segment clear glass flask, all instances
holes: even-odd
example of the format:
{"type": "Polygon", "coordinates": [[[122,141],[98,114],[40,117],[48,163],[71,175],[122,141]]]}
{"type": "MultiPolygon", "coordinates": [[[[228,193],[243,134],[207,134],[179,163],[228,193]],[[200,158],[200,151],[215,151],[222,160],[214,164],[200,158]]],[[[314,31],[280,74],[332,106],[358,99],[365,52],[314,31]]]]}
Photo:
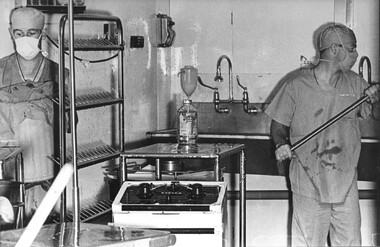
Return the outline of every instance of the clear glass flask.
{"type": "Polygon", "coordinates": [[[189,99],[183,99],[183,105],[178,109],[177,116],[177,132],[178,152],[197,152],[198,130],[198,116],[197,109],[191,105],[192,101],[189,99]]]}

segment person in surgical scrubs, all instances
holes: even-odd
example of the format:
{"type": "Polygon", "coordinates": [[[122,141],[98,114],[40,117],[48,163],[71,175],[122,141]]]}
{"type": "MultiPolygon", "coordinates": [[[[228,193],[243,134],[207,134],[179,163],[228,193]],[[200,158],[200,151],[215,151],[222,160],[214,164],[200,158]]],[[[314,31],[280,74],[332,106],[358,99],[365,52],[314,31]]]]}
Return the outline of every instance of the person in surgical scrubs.
{"type": "MultiPolygon", "coordinates": [[[[54,155],[57,140],[54,140],[54,133],[57,129],[58,123],[58,105],[54,102],[58,97],[58,65],[44,56],[41,47],[41,41],[45,36],[44,28],[45,24],[45,18],[43,13],[36,9],[27,7],[13,9],[10,15],[10,24],[9,33],[14,45],[15,52],[10,55],[0,59],[0,145],[17,145],[23,147],[24,171],[24,176],[26,184],[26,202],[25,211],[27,219],[31,217],[41,201],[55,174],[55,167],[51,159],[54,155]]],[[[7,166],[8,174],[12,174],[12,166],[7,166]]],[[[68,71],[65,71],[67,79],[68,71]]]]}
{"type": "Polygon", "coordinates": [[[271,134],[276,147],[275,154],[278,161],[291,160],[289,171],[293,204],[292,229],[292,246],[325,246],[329,234],[331,246],[361,246],[361,235],[360,231],[361,223],[357,182],[357,168],[361,145],[361,136],[359,126],[359,119],[368,117],[371,112],[371,104],[379,100],[379,85],[375,84],[371,86],[360,76],[351,70],[358,57],[356,37],[352,30],[341,24],[329,23],[319,35],[317,42],[317,48],[320,56],[316,65],[299,70],[298,74],[287,81],[277,94],[267,109],[266,114],[272,119],[271,126],[271,134]],[[290,146],[313,131],[366,94],[370,99],[298,148],[292,153],[290,146]]]}

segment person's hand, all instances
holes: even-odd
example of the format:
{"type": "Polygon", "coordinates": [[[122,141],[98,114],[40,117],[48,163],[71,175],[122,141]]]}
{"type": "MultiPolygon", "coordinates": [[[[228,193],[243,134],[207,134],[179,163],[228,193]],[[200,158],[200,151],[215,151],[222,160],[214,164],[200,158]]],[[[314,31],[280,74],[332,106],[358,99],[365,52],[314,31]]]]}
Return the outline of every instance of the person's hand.
{"type": "Polygon", "coordinates": [[[276,160],[280,162],[287,159],[291,159],[292,157],[292,152],[289,145],[287,144],[282,144],[284,145],[280,145],[275,151],[276,160]]]}
{"type": "Polygon", "coordinates": [[[376,83],[373,83],[371,86],[364,90],[364,94],[365,94],[369,96],[369,101],[370,103],[374,103],[378,101],[379,101],[379,94],[380,84],[376,83]]]}

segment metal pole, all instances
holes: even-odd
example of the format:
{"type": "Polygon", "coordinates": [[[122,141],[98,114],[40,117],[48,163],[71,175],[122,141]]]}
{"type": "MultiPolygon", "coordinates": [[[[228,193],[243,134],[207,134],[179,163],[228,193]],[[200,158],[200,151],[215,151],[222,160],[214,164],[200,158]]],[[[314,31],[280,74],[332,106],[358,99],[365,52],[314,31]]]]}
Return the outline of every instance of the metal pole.
{"type": "Polygon", "coordinates": [[[127,166],[125,160],[127,158],[125,158],[121,156],[120,159],[119,171],[120,175],[119,173],[120,182],[119,180],[120,186],[122,186],[122,185],[127,179],[127,166]]]}
{"type": "Polygon", "coordinates": [[[19,187],[20,199],[21,207],[18,208],[18,220],[19,220],[17,225],[16,228],[23,228],[24,226],[25,205],[25,192],[24,173],[23,153],[21,152],[17,157],[17,169],[16,180],[21,182],[19,187]]]}
{"type": "MultiPolygon", "coordinates": [[[[60,135],[59,140],[60,141],[59,146],[60,168],[62,168],[66,161],[66,128],[67,130],[66,121],[66,116],[65,112],[66,102],[65,94],[67,93],[65,87],[65,58],[64,35],[64,28],[66,21],[65,17],[61,19],[59,29],[59,33],[58,37],[59,43],[59,99],[59,119],[60,117],[59,126],[59,131],[60,135]]],[[[66,216],[66,190],[65,188],[61,195],[60,210],[60,222],[64,223],[66,216]]]]}
{"type": "Polygon", "coordinates": [[[73,0],[70,0],[68,4],[69,33],[69,44],[70,66],[70,73],[71,89],[70,108],[72,137],[73,157],[73,166],[74,170],[73,179],[73,197],[74,211],[73,209],[74,216],[73,221],[74,225],[74,229],[73,246],[79,246],[80,221],[80,217],[79,210],[80,212],[79,199],[78,174],[77,163],[77,139],[76,116],[76,109],[75,76],[74,51],[74,31],[73,4],[73,0]]]}
{"type": "Polygon", "coordinates": [[[245,247],[246,245],[246,184],[245,163],[245,154],[243,149],[240,154],[240,184],[239,182],[240,190],[239,212],[240,220],[240,247],[245,247]]]}
{"type": "Polygon", "coordinates": [[[158,158],[156,158],[155,165],[155,180],[162,180],[162,176],[160,163],[160,159],[158,158]]]}
{"type": "Polygon", "coordinates": [[[339,113],[328,121],[301,139],[291,146],[291,151],[293,151],[298,148],[302,145],[321,132],[343,117],[366,101],[369,97],[368,95],[362,97],[358,100],[339,113]]]}
{"type": "Polygon", "coordinates": [[[220,181],[221,179],[220,171],[219,171],[220,169],[219,156],[215,159],[214,172],[214,180],[216,181],[220,181]]]}

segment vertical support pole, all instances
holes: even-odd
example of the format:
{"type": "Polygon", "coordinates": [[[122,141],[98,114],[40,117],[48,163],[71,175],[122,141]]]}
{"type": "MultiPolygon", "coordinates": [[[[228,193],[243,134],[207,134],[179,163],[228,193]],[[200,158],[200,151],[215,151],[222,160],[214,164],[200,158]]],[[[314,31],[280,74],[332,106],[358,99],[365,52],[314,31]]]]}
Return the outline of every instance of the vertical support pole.
{"type": "Polygon", "coordinates": [[[120,187],[123,183],[123,182],[127,180],[127,167],[125,159],[127,158],[123,157],[120,157],[120,165],[119,169],[120,175],[119,173],[120,181],[120,187]]]}
{"type": "Polygon", "coordinates": [[[156,159],[155,170],[155,180],[162,180],[162,176],[160,163],[160,159],[158,158],[156,159]]]}
{"type": "Polygon", "coordinates": [[[76,116],[76,96],[75,89],[76,91],[75,82],[75,74],[74,51],[74,28],[73,5],[73,0],[70,0],[68,6],[69,32],[69,46],[70,68],[70,84],[71,86],[70,109],[72,137],[73,157],[73,167],[74,171],[73,180],[73,203],[74,207],[73,211],[74,215],[73,224],[74,222],[74,227],[73,246],[79,246],[80,220],[80,206],[78,181],[77,156],[77,139],[76,116]]]}
{"type": "Polygon", "coordinates": [[[19,179],[21,183],[20,190],[20,192],[21,196],[20,201],[23,205],[20,208],[20,228],[23,228],[24,226],[24,225],[25,205],[25,193],[24,168],[24,162],[23,155],[21,152],[17,158],[18,160],[19,158],[19,179]]]}
{"type": "MultiPolygon", "coordinates": [[[[63,16],[60,21],[58,38],[59,44],[59,120],[60,118],[59,125],[59,156],[60,168],[62,168],[66,162],[66,129],[68,128],[66,118],[66,98],[65,96],[67,92],[65,86],[66,79],[65,68],[65,47],[64,42],[65,24],[67,20],[67,16],[63,16]]],[[[64,223],[66,216],[66,187],[61,195],[60,210],[60,223],[64,223]]]]}
{"type": "Polygon", "coordinates": [[[19,189],[19,202],[20,204],[17,211],[16,229],[22,228],[24,227],[24,223],[25,203],[25,191],[24,176],[24,172],[23,157],[22,152],[16,156],[16,181],[20,182],[19,189]]]}
{"type": "Polygon", "coordinates": [[[217,158],[215,158],[214,173],[214,180],[216,181],[220,181],[220,168],[219,157],[217,158]]]}
{"type": "Polygon", "coordinates": [[[240,229],[240,247],[245,247],[246,245],[246,184],[245,163],[245,154],[243,149],[240,154],[240,176],[239,181],[240,181],[239,185],[240,193],[239,209],[239,213],[240,221],[239,219],[240,229]]]}

